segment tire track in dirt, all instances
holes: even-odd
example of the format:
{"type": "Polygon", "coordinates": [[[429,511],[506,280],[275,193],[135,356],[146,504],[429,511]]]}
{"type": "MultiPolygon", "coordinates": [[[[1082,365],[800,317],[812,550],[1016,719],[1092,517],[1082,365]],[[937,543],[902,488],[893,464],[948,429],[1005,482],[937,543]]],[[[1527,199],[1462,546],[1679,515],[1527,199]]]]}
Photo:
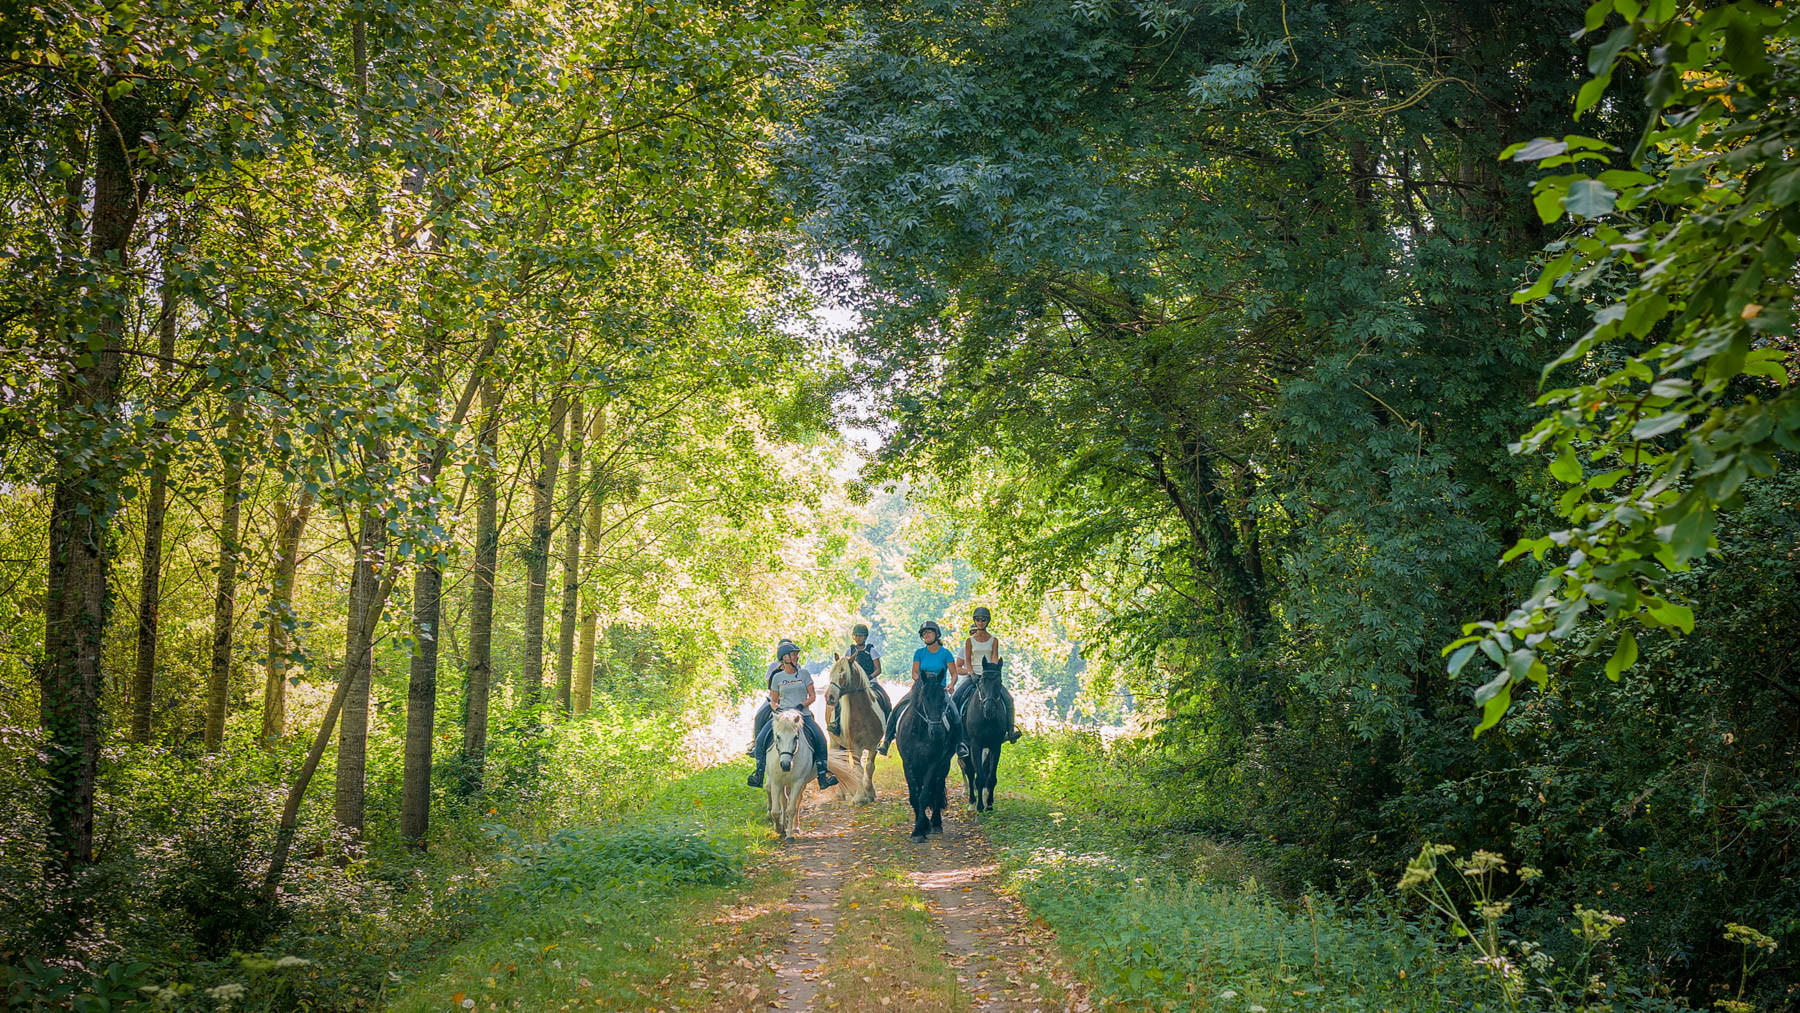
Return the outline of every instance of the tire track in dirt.
{"type": "Polygon", "coordinates": [[[797,881],[787,906],[792,910],[789,933],[781,952],[786,955],[776,970],[777,1000],[769,1005],[776,1009],[803,1010],[811,1008],[817,996],[838,921],[838,897],[843,881],[843,870],[851,859],[851,809],[836,799],[836,793],[825,794],[810,790],[799,818],[799,834],[784,845],[784,860],[792,865],[797,881]]]}
{"type": "Polygon", "coordinates": [[[950,805],[944,816],[944,831],[919,845],[910,842],[911,812],[905,801],[905,783],[884,784],[869,831],[879,839],[870,844],[905,870],[906,879],[925,900],[942,937],[942,955],[956,972],[957,996],[945,1009],[1003,1013],[1019,1011],[1084,1011],[1092,1008],[1087,989],[1054,955],[1054,936],[1013,896],[1003,891],[999,859],[967,805],[959,773],[953,766],[949,785],[950,805]]]}

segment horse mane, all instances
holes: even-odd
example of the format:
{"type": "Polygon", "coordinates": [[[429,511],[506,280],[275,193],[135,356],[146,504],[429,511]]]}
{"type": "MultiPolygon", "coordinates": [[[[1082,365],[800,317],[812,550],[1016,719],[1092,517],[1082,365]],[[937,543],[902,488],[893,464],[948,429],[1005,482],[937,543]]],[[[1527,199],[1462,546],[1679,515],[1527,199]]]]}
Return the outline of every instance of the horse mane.
{"type": "Polygon", "coordinates": [[[851,655],[846,654],[837,659],[833,665],[828,680],[828,684],[840,687],[840,691],[859,689],[868,689],[868,681],[860,666],[851,662],[851,655]],[[840,674],[843,670],[853,674],[849,676],[857,681],[853,686],[847,679],[840,679],[840,674]]]}

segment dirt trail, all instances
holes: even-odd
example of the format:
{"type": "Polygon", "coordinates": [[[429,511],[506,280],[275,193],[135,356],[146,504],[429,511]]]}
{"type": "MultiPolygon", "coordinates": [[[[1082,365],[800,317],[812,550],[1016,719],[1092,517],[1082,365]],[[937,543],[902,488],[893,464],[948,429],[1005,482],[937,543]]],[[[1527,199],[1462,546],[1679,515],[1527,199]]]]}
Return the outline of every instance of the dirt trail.
{"type": "Polygon", "coordinates": [[[789,899],[792,910],[789,935],[781,951],[784,955],[776,972],[778,997],[771,1008],[799,1010],[811,1009],[818,992],[838,920],[838,896],[843,880],[843,869],[850,862],[852,809],[813,790],[808,793],[798,826],[798,835],[785,845],[785,856],[799,880],[789,899]]]}
{"type": "Polygon", "coordinates": [[[896,764],[889,764],[878,779],[879,800],[872,806],[852,807],[812,791],[801,821],[801,836],[785,844],[785,858],[799,880],[791,897],[792,920],[777,971],[779,995],[770,1008],[820,1011],[868,1007],[867,996],[829,995],[824,988],[839,920],[846,913],[840,897],[848,877],[869,877],[877,865],[908,886],[929,911],[934,932],[915,957],[954,970],[955,986],[937,994],[907,991],[893,997],[905,1004],[888,1008],[952,1012],[1079,1011],[1091,1009],[1085,988],[1054,959],[1051,935],[1013,897],[1000,890],[1000,869],[993,848],[972,821],[973,814],[953,796],[943,832],[918,845],[909,841],[910,817],[896,764]]]}

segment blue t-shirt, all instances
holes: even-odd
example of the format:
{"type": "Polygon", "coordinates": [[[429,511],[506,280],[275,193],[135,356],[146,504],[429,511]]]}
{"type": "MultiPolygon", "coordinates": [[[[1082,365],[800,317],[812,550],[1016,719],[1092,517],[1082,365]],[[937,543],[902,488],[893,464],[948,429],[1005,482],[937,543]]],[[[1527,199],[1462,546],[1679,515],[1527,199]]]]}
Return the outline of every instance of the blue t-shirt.
{"type": "Polygon", "coordinates": [[[936,652],[924,647],[915,650],[913,661],[918,665],[921,676],[932,674],[942,679],[955,656],[948,649],[939,645],[936,652]]]}

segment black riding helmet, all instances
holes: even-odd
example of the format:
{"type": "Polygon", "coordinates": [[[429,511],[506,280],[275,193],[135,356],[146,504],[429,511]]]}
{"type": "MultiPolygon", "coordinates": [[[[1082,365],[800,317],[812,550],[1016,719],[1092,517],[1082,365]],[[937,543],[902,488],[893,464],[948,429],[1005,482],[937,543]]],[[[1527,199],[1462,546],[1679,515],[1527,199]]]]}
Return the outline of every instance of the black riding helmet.
{"type": "Polygon", "coordinates": [[[942,634],[940,627],[935,620],[928,620],[919,628],[919,633],[921,638],[925,632],[929,631],[935,635],[941,640],[942,634]]]}
{"type": "Polygon", "coordinates": [[[977,621],[991,622],[991,615],[990,611],[986,606],[974,608],[972,618],[977,621]]]}
{"type": "Polygon", "coordinates": [[[865,637],[869,635],[869,628],[866,624],[858,623],[853,628],[852,633],[853,637],[857,636],[861,636],[865,637]]]}
{"type": "Polygon", "coordinates": [[[778,645],[775,655],[775,661],[779,663],[785,655],[791,653],[799,653],[799,648],[790,640],[784,638],[778,645]]]}

